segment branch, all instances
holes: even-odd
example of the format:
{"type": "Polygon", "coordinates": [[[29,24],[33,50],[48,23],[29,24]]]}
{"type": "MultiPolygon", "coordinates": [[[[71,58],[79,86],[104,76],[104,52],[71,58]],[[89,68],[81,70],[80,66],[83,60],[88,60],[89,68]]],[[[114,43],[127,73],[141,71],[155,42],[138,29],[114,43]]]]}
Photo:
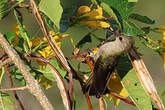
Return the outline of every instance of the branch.
{"type": "Polygon", "coordinates": [[[136,106],[134,102],[123,97],[118,95],[118,94],[114,92],[110,92],[111,96],[113,96],[117,98],[118,98],[126,103],[130,104],[131,105],[136,106]]]}
{"type": "Polygon", "coordinates": [[[12,59],[10,58],[5,59],[4,61],[0,60],[0,70],[3,64],[4,65],[11,63],[9,62],[12,62],[12,59]]]}
{"type": "Polygon", "coordinates": [[[52,106],[43,92],[39,84],[38,83],[31,74],[26,67],[22,61],[20,57],[17,53],[10,45],[6,40],[2,34],[0,32],[0,45],[2,45],[2,46],[5,50],[5,51],[12,60],[13,62],[17,67],[24,77],[25,81],[26,80],[29,91],[33,94],[40,103],[43,108],[43,109],[48,110],[53,110],[53,106],[52,106]]]}
{"type": "Polygon", "coordinates": [[[99,110],[105,110],[105,106],[104,102],[103,97],[100,97],[99,100],[99,110]]]}
{"type": "Polygon", "coordinates": [[[52,74],[56,80],[57,81],[57,85],[60,91],[64,105],[66,109],[67,110],[71,110],[71,106],[70,101],[66,87],[64,82],[60,74],[55,68],[54,66],[53,66],[49,63],[46,64],[51,68],[51,70],[52,74]]]}
{"type": "Polygon", "coordinates": [[[0,89],[0,92],[4,92],[13,91],[21,91],[29,89],[28,88],[28,86],[26,86],[22,87],[12,88],[0,89]]]}
{"type": "Polygon", "coordinates": [[[69,87],[68,85],[69,89],[69,92],[71,101],[73,102],[73,80],[72,73],[73,73],[70,67],[69,66],[69,65],[63,54],[61,50],[57,45],[56,41],[50,36],[49,36],[45,25],[40,14],[36,5],[34,1],[32,0],[30,0],[31,8],[32,6],[33,13],[37,20],[44,35],[47,39],[48,42],[51,47],[57,58],[60,62],[62,66],[63,66],[66,71],[68,71],[69,81],[70,81],[69,83],[69,87]]]}
{"type": "Polygon", "coordinates": [[[86,93],[85,92],[85,96],[88,104],[89,110],[93,110],[93,109],[90,99],[89,95],[86,93]]]}
{"type": "Polygon", "coordinates": [[[135,49],[131,49],[129,53],[129,56],[133,66],[142,85],[145,90],[152,100],[156,105],[159,110],[165,110],[164,106],[161,99],[160,100],[160,96],[159,96],[155,86],[153,82],[152,77],[151,78],[150,74],[147,69],[143,61],[139,55],[136,51],[135,49]]]}
{"type": "MultiPolygon", "coordinates": [[[[5,51],[3,50],[4,51],[0,51],[0,52],[4,59],[4,61],[3,61],[1,66],[4,65],[6,69],[6,72],[7,74],[12,88],[14,88],[14,84],[12,78],[10,74],[10,69],[8,63],[10,63],[12,61],[11,58],[7,58],[7,55],[5,55],[5,51]],[[11,61],[10,62],[10,60],[11,60],[11,61]]],[[[13,91],[14,97],[15,95],[16,100],[18,103],[21,109],[21,110],[25,110],[23,105],[16,92],[17,91],[13,91]]],[[[1,68],[1,67],[0,66],[0,68],[1,68]]]]}
{"type": "Polygon", "coordinates": [[[52,74],[56,80],[57,81],[57,85],[60,91],[64,105],[64,106],[66,109],[67,110],[71,110],[71,105],[67,90],[66,89],[65,83],[64,82],[60,74],[56,69],[55,67],[50,64],[48,60],[42,57],[32,57],[26,56],[24,57],[28,60],[32,60],[41,61],[47,64],[51,69],[52,74]]]}

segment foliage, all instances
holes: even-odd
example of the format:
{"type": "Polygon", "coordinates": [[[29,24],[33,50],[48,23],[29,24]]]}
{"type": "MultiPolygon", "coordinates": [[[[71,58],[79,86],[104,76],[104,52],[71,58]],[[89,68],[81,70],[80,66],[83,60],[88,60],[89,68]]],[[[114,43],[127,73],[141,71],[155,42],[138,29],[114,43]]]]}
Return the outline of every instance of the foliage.
{"type": "MultiPolygon", "coordinates": [[[[69,38],[70,44],[75,51],[69,52],[76,56],[82,52],[90,49],[90,53],[96,54],[99,49],[99,43],[103,41],[107,38],[112,35],[118,34],[119,30],[122,34],[138,38],[142,38],[144,44],[148,47],[152,49],[159,54],[163,58],[163,62],[165,62],[165,32],[165,27],[153,27],[153,24],[155,24],[155,20],[150,19],[149,17],[134,13],[134,9],[138,0],[94,0],[80,1],[72,0],[68,2],[68,0],[40,0],[38,5],[40,12],[42,15],[48,28],[50,37],[57,43],[58,48],[61,48],[61,46],[65,46],[66,48],[61,50],[65,53],[68,45],[64,44],[63,41],[69,38]],[[163,37],[162,40],[154,40],[149,37],[150,32],[162,33],[163,37]],[[144,23],[148,27],[141,27],[136,24],[133,20],[137,20],[139,22],[144,23]],[[67,7],[72,6],[70,11],[67,7]]],[[[23,0],[17,0],[10,6],[13,1],[5,0],[0,0],[0,20],[5,18],[9,13],[9,12],[13,12],[17,21],[14,26],[13,30],[9,30],[5,35],[6,38],[10,44],[19,54],[22,58],[28,69],[34,77],[46,90],[52,87],[53,82],[57,82],[52,73],[50,66],[48,66],[47,62],[35,60],[33,61],[26,59],[26,56],[38,58],[41,58],[45,60],[49,60],[49,63],[55,67],[60,74],[63,80],[69,83],[68,73],[62,65],[55,54],[45,36],[30,35],[26,28],[24,24],[24,20],[22,16],[25,13],[21,13],[18,7],[22,3],[24,3],[23,0]]],[[[116,93],[126,99],[129,97],[135,103],[136,107],[140,110],[152,110],[152,102],[150,98],[145,91],[138,78],[127,55],[120,58],[118,65],[107,86],[109,90],[116,93]]],[[[22,75],[17,68],[10,66],[10,73],[14,79],[19,80],[22,85],[27,85],[22,75]]],[[[0,104],[0,107],[4,105],[11,105],[14,104],[10,102],[10,97],[4,97],[1,94],[0,98],[0,102],[4,102],[0,104]],[[5,104],[7,99],[9,104],[5,104]]],[[[109,99],[109,102],[112,98],[116,107],[119,105],[120,99],[112,96],[110,92],[105,95],[109,99]]],[[[82,66],[78,65],[72,65],[75,70],[82,75],[86,76],[88,74],[84,68],[83,71],[79,71],[82,66]]],[[[77,58],[77,62],[82,65],[85,63],[84,58],[77,58]]],[[[15,110],[12,108],[6,108],[9,110],[15,110]]],[[[74,105],[76,104],[76,100],[74,100],[74,105]]],[[[82,83],[86,83],[84,79],[81,79],[85,82],[82,83]]],[[[77,79],[75,75],[73,78],[77,79]]],[[[114,41],[111,38],[110,41],[114,41]]],[[[165,63],[164,64],[165,69],[165,63]]]]}

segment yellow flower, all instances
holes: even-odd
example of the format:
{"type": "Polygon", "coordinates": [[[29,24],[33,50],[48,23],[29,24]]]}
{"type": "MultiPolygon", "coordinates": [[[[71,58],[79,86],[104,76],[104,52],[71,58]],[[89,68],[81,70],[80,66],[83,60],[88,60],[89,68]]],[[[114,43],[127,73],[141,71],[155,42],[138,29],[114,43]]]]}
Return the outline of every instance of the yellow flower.
{"type": "Polygon", "coordinates": [[[38,37],[33,38],[30,42],[30,46],[32,47],[35,46],[33,47],[40,45],[38,44],[42,43],[43,39],[42,41],[42,38],[38,37]]]}
{"type": "MultiPolygon", "coordinates": [[[[18,35],[19,37],[20,35],[20,27],[18,23],[17,23],[13,26],[13,30],[16,35],[16,37],[14,37],[12,45],[13,44],[14,46],[18,45],[19,41],[18,35]]],[[[25,28],[25,25],[22,26],[25,28]]]]}
{"type": "Polygon", "coordinates": [[[47,46],[47,47],[43,49],[38,51],[44,58],[47,58],[51,56],[54,56],[54,52],[52,50],[50,46],[47,46]]]}
{"type": "MultiPolygon", "coordinates": [[[[162,48],[165,49],[165,26],[163,26],[159,28],[158,31],[160,33],[164,36],[163,37],[161,41],[162,48]]],[[[165,52],[162,52],[160,53],[163,59],[164,67],[165,69],[165,52]]]]}
{"type": "Polygon", "coordinates": [[[87,25],[87,26],[92,27],[99,29],[100,28],[108,28],[112,30],[113,32],[113,29],[112,29],[110,24],[104,21],[100,21],[105,19],[104,15],[103,17],[103,11],[101,7],[98,6],[98,8],[91,11],[90,12],[90,8],[87,6],[81,6],[78,10],[78,15],[79,13],[84,15],[81,16],[89,18],[87,19],[82,19],[84,20],[80,21],[80,24],[87,25]]]}
{"type": "MultiPolygon", "coordinates": [[[[47,46],[41,50],[37,51],[45,58],[49,58],[48,57],[54,56],[54,53],[50,46],[47,44],[47,46]]],[[[54,31],[50,31],[49,33],[53,38],[56,42],[58,47],[61,47],[62,42],[62,38],[70,36],[67,34],[59,35],[55,35],[54,31]]],[[[48,40],[44,37],[43,40],[44,41],[48,40]]]]}
{"type": "Polygon", "coordinates": [[[105,17],[103,15],[103,11],[101,7],[97,7],[99,8],[93,10],[88,13],[87,13],[82,16],[88,16],[89,19],[104,19],[105,17]]]}
{"type": "Polygon", "coordinates": [[[107,23],[103,21],[90,21],[84,20],[80,22],[81,24],[86,25],[90,27],[93,27],[98,29],[101,28],[110,28],[110,24],[107,23]]]}
{"type": "Polygon", "coordinates": [[[40,76],[39,81],[38,79],[39,83],[41,83],[46,90],[52,87],[52,81],[51,81],[44,76],[40,76]]]}
{"type": "MultiPolygon", "coordinates": [[[[13,30],[16,34],[18,37],[20,34],[20,27],[18,23],[17,23],[13,26],[13,30]]],[[[23,25],[23,28],[25,28],[25,25],[23,25]]]]}
{"type": "Polygon", "coordinates": [[[91,9],[87,6],[82,6],[78,9],[78,13],[79,15],[87,13],[91,11],[91,9]]]}
{"type": "Polygon", "coordinates": [[[94,48],[94,50],[92,51],[94,55],[98,52],[99,48],[94,48]]]}
{"type": "MultiPolygon", "coordinates": [[[[123,86],[121,82],[120,83],[120,79],[117,73],[114,73],[111,78],[109,82],[107,87],[111,92],[115,92],[116,93],[120,96],[124,97],[125,98],[129,96],[129,95],[126,90],[123,86]]],[[[113,99],[115,107],[118,106],[118,105],[120,101],[121,100],[115,97],[110,95],[111,94],[106,94],[107,98],[110,100],[112,100],[113,99]]]]}

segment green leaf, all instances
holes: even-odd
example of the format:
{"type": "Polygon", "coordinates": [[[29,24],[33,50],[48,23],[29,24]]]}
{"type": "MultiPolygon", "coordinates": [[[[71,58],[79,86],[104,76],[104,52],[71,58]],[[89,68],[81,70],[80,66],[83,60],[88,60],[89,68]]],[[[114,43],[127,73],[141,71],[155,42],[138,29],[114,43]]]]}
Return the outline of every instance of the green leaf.
{"type": "Polygon", "coordinates": [[[30,37],[27,32],[23,26],[23,24],[22,17],[18,15],[19,14],[15,11],[17,10],[14,10],[14,14],[18,23],[20,27],[19,30],[20,28],[20,33],[22,37],[24,40],[23,44],[24,50],[27,54],[28,53],[31,47],[30,44],[30,37]]]}
{"type": "Polygon", "coordinates": [[[124,56],[120,58],[117,68],[118,73],[122,83],[123,83],[124,86],[130,96],[131,100],[132,99],[139,109],[140,110],[152,110],[152,106],[150,98],[146,93],[141,84],[137,76],[135,71],[134,71],[131,63],[128,57],[129,56],[124,56]]]}
{"type": "Polygon", "coordinates": [[[123,56],[122,56],[119,61],[117,66],[117,70],[121,79],[133,68],[131,63],[127,55],[123,56]]]}
{"type": "Polygon", "coordinates": [[[53,21],[57,28],[58,29],[60,29],[60,22],[63,10],[60,3],[60,0],[41,0],[40,4],[39,2],[39,7],[40,11],[44,13],[46,15],[53,21]]]}
{"type": "Polygon", "coordinates": [[[8,12],[4,13],[6,12],[4,11],[8,9],[8,4],[9,6],[8,0],[1,0],[0,3],[0,20],[10,12],[6,13],[8,12]]]}
{"type": "Polygon", "coordinates": [[[123,29],[121,29],[124,34],[134,36],[142,34],[144,34],[144,32],[137,26],[133,23],[132,23],[129,21],[128,20],[129,15],[132,13],[135,6],[136,2],[128,2],[128,0],[101,0],[105,3],[111,7],[111,8],[115,14],[118,19],[117,22],[119,23],[120,21],[120,24],[122,28],[123,29]]]}
{"type": "Polygon", "coordinates": [[[128,17],[134,19],[143,23],[150,24],[155,24],[155,20],[153,20],[146,16],[142,16],[142,15],[135,13],[133,13],[128,17]]]}
{"type": "Polygon", "coordinates": [[[110,6],[103,2],[100,4],[104,11],[108,14],[113,17],[113,20],[114,18],[119,25],[120,25],[120,22],[119,22],[117,17],[113,10],[110,6]]]}
{"type": "MultiPolygon", "coordinates": [[[[77,24],[75,25],[74,25],[68,28],[66,32],[64,32],[72,36],[74,43],[79,45],[80,41],[81,41],[82,44],[82,41],[81,40],[85,38],[84,37],[90,34],[90,36],[94,39],[90,40],[93,42],[90,43],[92,47],[93,46],[96,45],[97,42],[93,40],[104,39],[106,38],[106,34],[107,30],[103,29],[101,29],[97,30],[93,28],[89,28],[85,26],[77,24]]],[[[83,42],[83,45],[85,44],[84,40],[83,42]]],[[[89,42],[89,39],[88,40],[89,42]]]]}
{"type": "Polygon", "coordinates": [[[17,110],[18,109],[16,104],[13,99],[14,98],[9,95],[7,95],[3,96],[1,92],[0,94],[0,109],[3,110],[17,110]]]}
{"type": "Polygon", "coordinates": [[[135,71],[133,70],[135,69],[132,69],[122,78],[122,82],[127,91],[130,96],[130,97],[134,102],[138,108],[140,110],[152,110],[152,106],[150,97],[147,95],[140,82],[137,76],[135,71]]]}
{"type": "Polygon", "coordinates": [[[128,2],[138,2],[138,0],[128,0],[128,2]]]}
{"type": "Polygon", "coordinates": [[[5,35],[6,38],[10,44],[12,43],[13,39],[14,37],[15,39],[16,35],[14,32],[7,32],[5,35]]]}
{"type": "Polygon", "coordinates": [[[110,6],[108,7],[115,8],[117,10],[122,18],[122,19],[127,20],[128,20],[128,16],[132,13],[134,6],[133,4],[128,2],[128,0],[101,0],[108,5],[110,6]]]}
{"type": "Polygon", "coordinates": [[[55,31],[54,23],[53,22],[49,17],[45,15],[44,18],[46,23],[50,29],[55,31]]]}
{"type": "Polygon", "coordinates": [[[2,19],[9,14],[9,12],[15,8],[17,6],[19,6],[17,5],[25,0],[16,0],[19,1],[14,4],[15,5],[9,6],[9,4],[8,0],[0,0],[0,21],[2,19]]]}
{"type": "MultiPolygon", "coordinates": [[[[62,77],[64,78],[66,76],[67,72],[61,65],[57,59],[55,58],[50,60],[50,64],[54,66],[62,77]]],[[[52,76],[51,68],[47,65],[43,70],[42,67],[39,71],[43,73],[44,76],[48,79],[52,81],[56,81],[53,75],[52,76]]]]}
{"type": "Polygon", "coordinates": [[[151,32],[151,27],[147,26],[149,27],[144,27],[140,28],[146,33],[144,34],[149,34],[150,30],[151,32]]]}
{"type": "Polygon", "coordinates": [[[87,27],[80,25],[76,25],[69,27],[65,33],[70,34],[72,37],[75,44],[76,44],[88,34],[89,34],[89,29],[87,27]]]}
{"type": "Polygon", "coordinates": [[[83,45],[88,42],[91,43],[92,42],[90,34],[87,34],[84,38],[77,43],[76,47],[78,48],[82,48],[83,45]]]}
{"type": "Polygon", "coordinates": [[[135,36],[144,34],[144,31],[137,26],[136,24],[129,21],[124,21],[123,27],[124,25],[123,33],[126,35],[131,36],[135,36]]]}

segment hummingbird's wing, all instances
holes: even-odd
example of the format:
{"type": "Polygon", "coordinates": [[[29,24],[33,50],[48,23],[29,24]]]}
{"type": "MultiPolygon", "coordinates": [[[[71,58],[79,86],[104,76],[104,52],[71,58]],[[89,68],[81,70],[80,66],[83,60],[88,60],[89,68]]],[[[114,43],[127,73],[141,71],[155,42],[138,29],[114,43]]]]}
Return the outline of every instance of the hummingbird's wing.
{"type": "Polygon", "coordinates": [[[94,65],[94,73],[90,84],[89,91],[89,95],[95,96],[94,95],[97,97],[99,97],[104,94],[104,93],[106,89],[107,84],[109,80],[112,75],[112,74],[115,69],[117,65],[118,60],[119,58],[117,57],[113,58],[115,57],[110,57],[107,59],[106,57],[106,61],[101,55],[97,60],[94,65]]]}

